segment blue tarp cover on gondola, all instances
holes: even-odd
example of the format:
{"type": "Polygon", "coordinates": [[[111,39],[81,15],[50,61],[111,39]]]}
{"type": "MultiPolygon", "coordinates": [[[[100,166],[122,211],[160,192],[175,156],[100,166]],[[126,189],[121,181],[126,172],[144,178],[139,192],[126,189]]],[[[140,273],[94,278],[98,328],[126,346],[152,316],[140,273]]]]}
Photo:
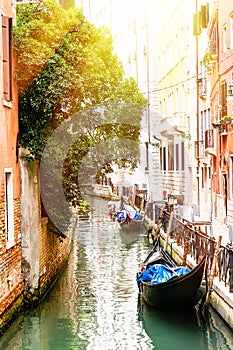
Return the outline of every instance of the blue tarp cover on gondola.
{"type": "Polygon", "coordinates": [[[136,220],[140,219],[141,215],[140,213],[131,206],[130,205],[126,205],[125,208],[120,211],[117,211],[116,214],[116,219],[121,219],[122,222],[126,220],[127,216],[132,220],[136,220]]]}
{"type": "Polygon", "coordinates": [[[149,267],[149,268],[142,272],[137,281],[138,282],[144,281],[152,284],[156,284],[168,281],[171,278],[177,275],[181,276],[189,272],[190,270],[186,267],[181,266],[173,268],[167,267],[164,265],[160,264],[156,264],[149,267]]]}

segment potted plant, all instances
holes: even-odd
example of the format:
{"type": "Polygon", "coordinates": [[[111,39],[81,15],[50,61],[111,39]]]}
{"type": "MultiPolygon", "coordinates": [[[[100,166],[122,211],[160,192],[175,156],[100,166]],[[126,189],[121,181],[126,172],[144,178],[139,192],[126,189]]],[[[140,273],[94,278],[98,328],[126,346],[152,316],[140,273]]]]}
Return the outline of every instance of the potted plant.
{"type": "Polygon", "coordinates": [[[232,116],[226,116],[228,115],[224,116],[220,119],[221,123],[226,124],[230,124],[232,121],[232,116]]]}
{"type": "Polygon", "coordinates": [[[221,126],[221,122],[219,121],[216,121],[212,122],[212,125],[215,129],[220,127],[221,126]]]}

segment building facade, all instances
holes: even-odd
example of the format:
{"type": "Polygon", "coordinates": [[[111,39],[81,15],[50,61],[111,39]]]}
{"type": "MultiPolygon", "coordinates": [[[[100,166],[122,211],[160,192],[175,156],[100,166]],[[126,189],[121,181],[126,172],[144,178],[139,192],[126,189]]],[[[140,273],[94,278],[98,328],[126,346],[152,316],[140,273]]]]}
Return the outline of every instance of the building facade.
{"type": "Polygon", "coordinates": [[[232,225],[233,221],[232,188],[232,142],[231,138],[232,94],[232,21],[232,4],[226,1],[186,0],[167,1],[165,7],[162,1],[152,0],[145,3],[138,1],[124,3],[120,1],[104,1],[100,3],[82,0],[75,2],[76,6],[83,7],[86,18],[96,25],[103,25],[109,28],[113,36],[115,50],[122,62],[127,76],[133,76],[137,82],[140,89],[148,99],[147,111],[142,118],[141,149],[140,169],[144,171],[148,186],[148,193],[151,201],[174,200],[178,205],[179,215],[201,218],[209,222],[216,219],[222,224],[232,225]]]}
{"type": "Polygon", "coordinates": [[[27,161],[25,150],[20,147],[18,140],[19,127],[18,118],[18,95],[17,84],[13,75],[16,64],[16,58],[13,51],[12,34],[12,29],[16,22],[16,6],[26,2],[26,0],[14,2],[10,0],[0,0],[0,88],[1,99],[0,106],[0,334],[4,331],[14,318],[17,312],[25,303],[38,302],[49,289],[63,269],[71,251],[73,232],[76,226],[76,215],[74,215],[66,237],[61,238],[50,229],[47,216],[41,211],[40,181],[39,164],[36,160],[32,162],[27,161]]]}
{"type": "Polygon", "coordinates": [[[4,316],[6,322],[13,309],[17,309],[20,305],[22,301],[23,281],[21,274],[21,238],[20,215],[20,182],[19,159],[17,139],[18,139],[18,105],[17,86],[13,76],[13,72],[15,65],[15,60],[12,49],[12,27],[15,23],[16,17],[15,9],[11,4],[11,0],[0,0],[0,24],[1,28],[0,35],[0,84],[1,88],[0,117],[0,313],[1,319],[4,316]]]}
{"type": "Polygon", "coordinates": [[[195,200],[195,166],[193,166],[193,141],[196,137],[196,125],[195,121],[196,117],[195,48],[195,39],[192,33],[192,9],[186,0],[182,1],[170,1],[169,6],[165,8],[161,2],[157,1],[158,19],[155,40],[157,44],[157,56],[155,64],[157,63],[160,69],[158,71],[158,88],[159,110],[160,123],[158,136],[161,140],[160,150],[161,170],[163,180],[162,185],[162,190],[164,195],[164,199],[174,199],[182,210],[181,215],[190,215],[190,210],[195,200]]]}
{"type": "Polygon", "coordinates": [[[209,44],[205,58],[206,66],[208,70],[211,84],[210,96],[211,118],[211,126],[212,132],[210,149],[212,169],[212,178],[211,176],[213,198],[212,202],[213,206],[213,214],[220,219],[222,223],[229,225],[233,224],[233,194],[232,190],[233,182],[232,170],[233,152],[232,120],[233,116],[233,93],[232,89],[233,69],[233,6],[230,2],[224,1],[210,1],[210,20],[208,26],[208,32],[209,44]]]}

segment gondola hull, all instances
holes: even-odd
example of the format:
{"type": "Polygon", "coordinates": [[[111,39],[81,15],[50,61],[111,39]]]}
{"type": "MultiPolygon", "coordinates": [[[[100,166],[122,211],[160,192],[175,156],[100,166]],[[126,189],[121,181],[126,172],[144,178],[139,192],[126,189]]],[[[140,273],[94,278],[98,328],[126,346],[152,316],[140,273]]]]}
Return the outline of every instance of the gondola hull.
{"type": "Polygon", "coordinates": [[[175,277],[166,282],[158,284],[152,284],[142,281],[140,283],[140,291],[143,299],[147,303],[155,308],[159,310],[184,310],[189,309],[196,305],[199,302],[203,295],[203,290],[201,287],[205,266],[205,257],[198,266],[194,269],[188,273],[184,275],[179,277],[175,277]]]}
{"type": "Polygon", "coordinates": [[[123,232],[133,232],[140,231],[142,229],[143,221],[144,220],[131,220],[131,221],[120,223],[119,222],[120,228],[123,232]]]}
{"type": "MultiPolygon", "coordinates": [[[[138,284],[140,294],[146,303],[159,310],[168,310],[172,311],[177,310],[187,310],[195,306],[206,293],[206,287],[202,285],[206,266],[206,256],[204,256],[198,265],[194,269],[187,273],[180,276],[173,277],[165,282],[155,284],[140,280],[138,284]]],[[[169,256],[161,247],[159,236],[153,249],[144,261],[144,268],[148,268],[152,265],[157,264],[161,264],[172,268],[177,267],[173,260],[169,256]]],[[[137,278],[142,274],[138,273],[137,278]]]]}

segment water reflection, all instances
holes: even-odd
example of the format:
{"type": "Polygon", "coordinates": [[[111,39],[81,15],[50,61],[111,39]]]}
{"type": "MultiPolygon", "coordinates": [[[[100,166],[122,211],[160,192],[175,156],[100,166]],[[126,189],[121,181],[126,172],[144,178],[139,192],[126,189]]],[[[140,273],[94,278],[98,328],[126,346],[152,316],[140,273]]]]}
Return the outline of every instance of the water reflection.
{"type": "Polygon", "coordinates": [[[162,349],[172,349],[172,346],[176,345],[176,349],[183,350],[189,349],[198,350],[206,349],[205,340],[203,345],[203,339],[201,330],[198,328],[198,324],[195,312],[191,312],[187,314],[180,315],[174,314],[169,314],[162,312],[157,311],[142,302],[140,306],[139,314],[139,318],[142,322],[142,324],[147,333],[152,340],[154,344],[155,348],[162,349]]]}
{"type": "Polygon", "coordinates": [[[139,301],[138,305],[139,309],[138,315],[143,327],[153,342],[155,349],[165,350],[170,349],[188,350],[221,349],[232,349],[232,343],[230,331],[225,334],[214,326],[214,318],[210,311],[200,312],[195,309],[188,313],[179,315],[175,313],[170,314],[161,312],[154,309],[149,306],[142,301],[139,301]]]}
{"type": "Polygon", "coordinates": [[[68,265],[55,287],[41,304],[34,310],[29,310],[19,317],[2,338],[0,348],[2,350],[38,350],[74,350],[130,350],[134,349],[145,350],[157,349],[162,350],[193,349],[197,350],[212,349],[233,349],[230,332],[217,317],[198,318],[196,313],[180,318],[176,315],[170,316],[158,312],[138,302],[138,292],[135,278],[138,267],[149,251],[150,247],[145,233],[129,233],[119,232],[117,224],[111,221],[107,212],[107,202],[97,199],[92,199],[92,205],[94,209],[88,216],[80,218],[72,252],[68,265]]]}

